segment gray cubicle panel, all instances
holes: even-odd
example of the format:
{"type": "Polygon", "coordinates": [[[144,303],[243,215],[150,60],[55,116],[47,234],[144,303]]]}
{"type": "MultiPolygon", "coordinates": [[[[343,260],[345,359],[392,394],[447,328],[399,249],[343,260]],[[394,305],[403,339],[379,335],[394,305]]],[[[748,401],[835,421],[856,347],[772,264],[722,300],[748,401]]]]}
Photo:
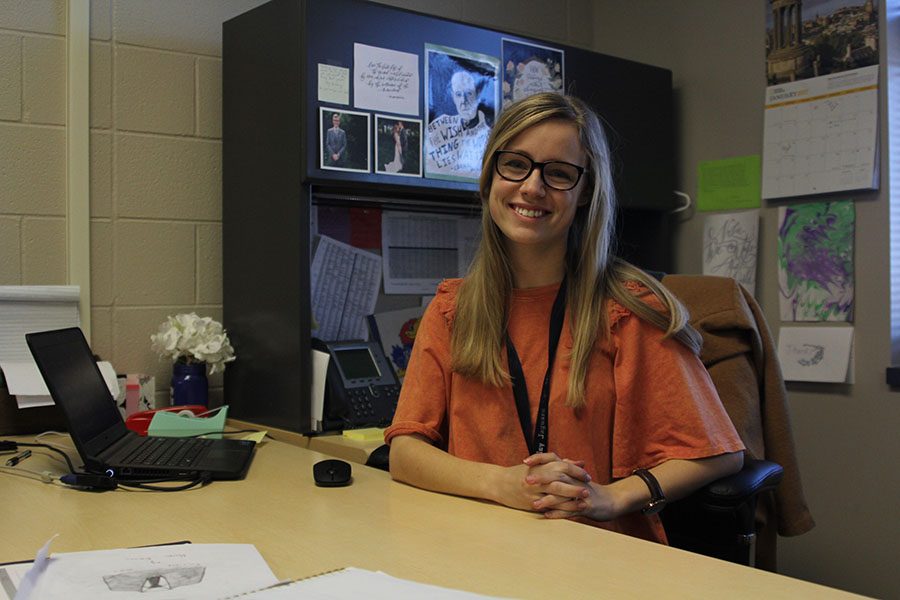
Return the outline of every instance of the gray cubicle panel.
{"type": "Polygon", "coordinates": [[[426,43],[500,58],[503,38],[563,51],[566,89],[593,105],[606,122],[615,161],[616,184],[622,208],[619,221],[622,254],[646,268],[670,271],[667,211],[676,203],[672,193],[675,177],[671,71],[547,41],[537,40],[358,0],[273,0],[223,24],[223,263],[224,320],[239,358],[225,372],[225,398],[232,416],[301,432],[309,428],[310,339],[309,214],[313,195],[377,204],[387,198],[439,205],[477,206],[475,183],[327,169],[320,168],[320,108],[368,113],[373,120],[377,111],[355,108],[352,78],[355,42],[419,56],[418,118],[427,123],[424,59],[426,43]],[[318,101],[317,70],[319,65],[339,66],[351,70],[349,105],[318,101]]]}

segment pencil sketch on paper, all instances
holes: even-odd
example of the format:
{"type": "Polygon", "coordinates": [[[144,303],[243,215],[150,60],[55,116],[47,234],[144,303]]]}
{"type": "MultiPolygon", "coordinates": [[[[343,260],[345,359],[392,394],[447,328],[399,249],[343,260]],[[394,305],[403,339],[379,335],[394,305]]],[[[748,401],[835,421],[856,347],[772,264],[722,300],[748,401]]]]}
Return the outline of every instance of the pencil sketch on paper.
{"type": "Polygon", "coordinates": [[[779,208],[780,222],[778,241],[780,317],[785,321],[851,321],[854,302],[854,276],[853,257],[855,210],[852,201],[839,201],[795,205],[779,208]]]}
{"type": "Polygon", "coordinates": [[[110,591],[131,591],[145,593],[160,590],[168,590],[197,584],[202,581],[205,571],[205,567],[197,565],[181,567],[164,567],[155,569],[128,571],[102,576],[103,580],[110,591]]]}
{"type": "Polygon", "coordinates": [[[853,328],[845,326],[834,326],[816,327],[803,326],[799,327],[780,327],[777,353],[785,381],[810,381],[838,383],[848,381],[851,360],[853,328]]]}
{"type": "Polygon", "coordinates": [[[825,354],[825,346],[816,344],[808,344],[795,345],[789,344],[787,348],[788,353],[793,356],[799,365],[806,367],[817,365],[823,361],[825,354]]]}
{"type": "Polygon", "coordinates": [[[703,274],[732,277],[747,288],[751,294],[755,294],[755,280],[757,259],[759,210],[753,210],[737,213],[715,214],[708,216],[705,222],[703,256],[703,274]]]}

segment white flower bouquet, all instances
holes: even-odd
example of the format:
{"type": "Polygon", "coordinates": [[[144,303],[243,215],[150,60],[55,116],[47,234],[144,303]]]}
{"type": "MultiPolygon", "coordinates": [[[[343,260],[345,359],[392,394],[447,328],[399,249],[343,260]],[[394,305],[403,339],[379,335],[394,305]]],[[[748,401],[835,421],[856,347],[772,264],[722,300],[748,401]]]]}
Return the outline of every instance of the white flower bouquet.
{"type": "Polygon", "coordinates": [[[171,315],[159,327],[158,332],[150,336],[152,348],[162,357],[169,358],[173,363],[180,362],[188,364],[197,363],[205,363],[209,365],[209,374],[224,370],[227,363],[235,359],[234,350],[222,325],[209,317],[199,317],[196,313],[171,315]]]}

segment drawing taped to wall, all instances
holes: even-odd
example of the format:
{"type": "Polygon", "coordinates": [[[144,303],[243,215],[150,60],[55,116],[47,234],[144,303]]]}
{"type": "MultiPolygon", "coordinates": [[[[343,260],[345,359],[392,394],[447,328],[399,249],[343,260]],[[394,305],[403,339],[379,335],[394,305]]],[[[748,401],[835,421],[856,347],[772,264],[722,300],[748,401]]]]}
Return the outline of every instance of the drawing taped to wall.
{"type": "Polygon", "coordinates": [[[778,246],[780,316],[783,321],[851,321],[854,302],[854,268],[853,259],[855,208],[851,200],[831,202],[811,203],[780,207],[778,246]]]}
{"type": "Polygon", "coordinates": [[[504,108],[513,102],[541,92],[563,92],[565,83],[564,72],[564,50],[556,49],[503,38],[501,42],[503,71],[502,94],[502,107],[504,108]]]}
{"type": "Polygon", "coordinates": [[[782,327],[779,332],[778,347],[778,355],[785,381],[810,381],[840,383],[850,380],[850,368],[853,333],[853,328],[846,326],[831,326],[827,327],[782,327]]]}
{"type": "Polygon", "coordinates": [[[732,277],[745,287],[751,294],[755,294],[755,284],[758,247],[759,210],[717,214],[709,215],[706,219],[704,229],[703,256],[703,274],[732,277]]]}
{"type": "Polygon", "coordinates": [[[426,103],[428,119],[424,150],[425,158],[425,176],[429,178],[476,182],[480,173],[484,149],[493,124],[497,105],[497,83],[499,60],[495,57],[426,43],[426,103]]]}

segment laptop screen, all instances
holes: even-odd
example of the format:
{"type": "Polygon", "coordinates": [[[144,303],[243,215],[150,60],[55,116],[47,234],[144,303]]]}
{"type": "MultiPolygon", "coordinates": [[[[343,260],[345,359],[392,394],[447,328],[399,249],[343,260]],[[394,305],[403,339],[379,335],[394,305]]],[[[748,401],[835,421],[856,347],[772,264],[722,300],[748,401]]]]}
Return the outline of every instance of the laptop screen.
{"type": "Polygon", "coordinates": [[[40,371],[56,404],[61,407],[69,424],[70,433],[77,446],[91,453],[100,451],[109,443],[122,435],[125,431],[124,423],[81,330],[77,327],[31,334],[25,336],[40,371]],[[103,443],[96,438],[107,432],[103,443]]]}

